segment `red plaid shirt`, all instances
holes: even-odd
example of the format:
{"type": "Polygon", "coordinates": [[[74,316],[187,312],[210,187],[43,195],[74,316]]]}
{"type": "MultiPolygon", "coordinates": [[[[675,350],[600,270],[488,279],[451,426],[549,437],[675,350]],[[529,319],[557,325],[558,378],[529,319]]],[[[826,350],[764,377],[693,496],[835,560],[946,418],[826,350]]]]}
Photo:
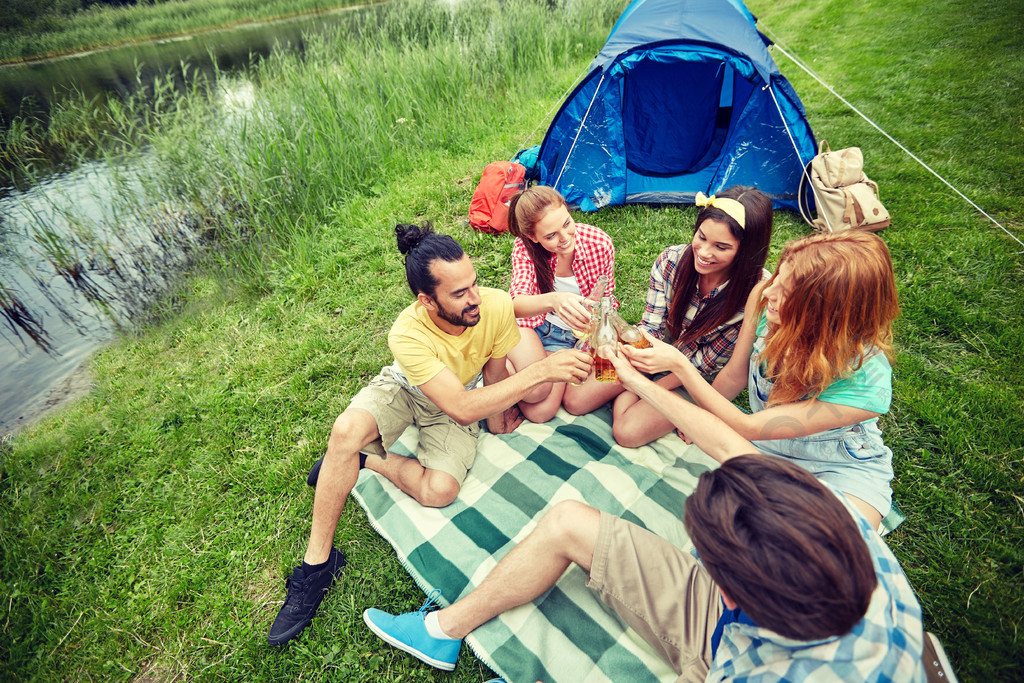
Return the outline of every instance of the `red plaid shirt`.
{"type": "MultiPolygon", "coordinates": [[[[676,340],[667,338],[667,323],[666,318],[673,294],[671,290],[676,267],[682,255],[690,244],[670,246],[659,256],[652,268],[645,310],[640,326],[654,336],[674,345],[689,358],[695,367],[708,377],[723,367],[731,356],[742,324],[744,309],[740,308],[727,321],[708,333],[687,344],[679,345],[676,340]]],[[[685,314],[685,322],[687,327],[707,305],[727,287],[728,281],[702,297],[697,286],[692,293],[689,307],[685,314]]],[[[770,274],[764,270],[761,279],[766,279],[770,274]]]]}
{"type": "MultiPolygon", "coordinates": [[[[614,272],[614,248],[611,238],[600,229],[586,224],[576,223],[574,258],[572,264],[572,272],[584,296],[588,295],[599,277],[606,274],[609,276],[609,285],[604,294],[611,296],[615,287],[614,272]]],[[[512,263],[513,269],[510,293],[513,299],[520,295],[537,295],[541,294],[533,262],[521,238],[515,238],[512,254],[512,263]]],[[[517,322],[520,327],[535,328],[544,322],[546,313],[528,318],[517,318],[517,322]]],[[[551,254],[551,267],[553,273],[557,266],[557,255],[551,254]]],[[[618,302],[613,299],[613,305],[618,308],[618,302]]]]}

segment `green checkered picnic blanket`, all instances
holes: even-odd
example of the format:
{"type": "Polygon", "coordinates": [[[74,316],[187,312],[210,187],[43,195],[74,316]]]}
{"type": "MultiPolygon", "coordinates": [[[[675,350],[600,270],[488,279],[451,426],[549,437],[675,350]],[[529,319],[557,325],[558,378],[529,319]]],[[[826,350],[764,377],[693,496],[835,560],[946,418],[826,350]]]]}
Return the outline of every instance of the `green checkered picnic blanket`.
{"type": "MultiPolygon", "coordinates": [[[[717,465],[709,456],[671,433],[648,446],[636,449],[619,447],[612,438],[610,409],[606,408],[575,418],[562,410],[547,424],[525,423],[509,436],[481,433],[475,461],[456,501],[443,509],[424,508],[383,477],[364,469],[353,492],[376,530],[393,545],[400,560],[424,592],[441,588],[444,606],[471,591],[503,556],[527,535],[551,505],[566,499],[578,500],[641,525],[683,549],[692,548],[681,520],[685,497],[695,488],[699,474],[717,465]]],[[[466,639],[475,654],[508,681],[674,681],[677,675],[585,585],[586,574],[574,565],[564,574],[554,588],[537,600],[507,612],[476,630],[466,639]]],[[[415,429],[411,427],[391,450],[400,455],[412,455],[416,441],[415,429]]]]}

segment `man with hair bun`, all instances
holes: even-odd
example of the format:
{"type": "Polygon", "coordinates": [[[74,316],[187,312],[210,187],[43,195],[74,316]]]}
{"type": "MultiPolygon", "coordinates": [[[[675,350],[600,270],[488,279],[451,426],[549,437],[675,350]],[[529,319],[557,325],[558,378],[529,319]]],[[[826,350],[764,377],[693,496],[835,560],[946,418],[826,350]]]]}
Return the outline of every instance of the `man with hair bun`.
{"type": "Polygon", "coordinates": [[[480,420],[486,419],[491,433],[509,433],[523,420],[515,405],[542,383],[581,381],[590,373],[591,356],[575,350],[561,350],[509,377],[505,356],[521,341],[510,296],[501,290],[479,287],[471,260],[454,238],[433,232],[428,225],[399,224],[395,229],[399,251],[405,255],[406,278],[416,300],[401,313],[389,332],[388,343],[395,360],[355,396],[333,425],[325,454],[313,467],[306,482],[316,489],[310,535],[303,563],[295,568],[287,582],[287,597],[267,636],[270,645],[282,645],[308,627],[327,589],[346,563],[343,553],[333,546],[334,533],[346,500],[363,466],[380,474],[426,507],[444,507],[454,500],[474,459],[480,420]],[[416,458],[398,457],[387,451],[411,423],[420,428],[416,458]]]}

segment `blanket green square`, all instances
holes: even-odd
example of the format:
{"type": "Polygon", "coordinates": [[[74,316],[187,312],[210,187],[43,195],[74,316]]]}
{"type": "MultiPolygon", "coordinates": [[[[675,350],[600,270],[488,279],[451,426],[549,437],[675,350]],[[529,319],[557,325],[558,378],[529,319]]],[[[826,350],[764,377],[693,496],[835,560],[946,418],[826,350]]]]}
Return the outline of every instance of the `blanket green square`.
{"type": "MultiPolygon", "coordinates": [[[[547,424],[524,423],[511,435],[481,434],[474,463],[456,501],[443,509],[424,508],[381,476],[364,469],[353,493],[375,528],[394,548],[401,562],[425,592],[440,587],[445,605],[473,589],[506,553],[523,539],[552,505],[563,500],[578,500],[648,528],[686,551],[692,548],[681,519],[686,497],[693,490],[701,473],[717,465],[710,457],[672,434],[640,449],[624,448],[613,442],[609,409],[574,418],[562,410],[547,424]]],[[[505,613],[473,632],[466,640],[474,654],[509,681],[674,681],[677,675],[586,586],[586,573],[574,566],[563,575],[555,587],[537,600],[505,613]]],[[[415,429],[411,427],[391,450],[411,457],[416,443],[415,429]]]]}

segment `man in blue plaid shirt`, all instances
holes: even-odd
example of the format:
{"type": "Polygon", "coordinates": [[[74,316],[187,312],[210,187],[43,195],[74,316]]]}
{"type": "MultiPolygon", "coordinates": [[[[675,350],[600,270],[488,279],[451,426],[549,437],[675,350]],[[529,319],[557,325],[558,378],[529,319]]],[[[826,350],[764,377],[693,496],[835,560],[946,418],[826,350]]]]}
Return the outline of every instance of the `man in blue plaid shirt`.
{"type": "Polygon", "coordinates": [[[684,524],[699,554],[699,559],[638,526],[573,500],[556,504],[526,539],[505,556],[477,588],[448,607],[434,612],[420,611],[394,616],[373,608],[363,615],[369,628],[385,641],[440,669],[454,669],[463,637],[502,612],[542,596],[573,562],[589,573],[588,585],[674,669],[682,681],[925,681],[922,608],[898,563],[877,533],[843,495],[784,458],[757,454],[753,446],[717,418],[641,376],[624,358],[611,354],[621,381],[667,416],[687,425],[687,434],[722,466],[702,475],[695,491],[686,501],[684,524]]]}

